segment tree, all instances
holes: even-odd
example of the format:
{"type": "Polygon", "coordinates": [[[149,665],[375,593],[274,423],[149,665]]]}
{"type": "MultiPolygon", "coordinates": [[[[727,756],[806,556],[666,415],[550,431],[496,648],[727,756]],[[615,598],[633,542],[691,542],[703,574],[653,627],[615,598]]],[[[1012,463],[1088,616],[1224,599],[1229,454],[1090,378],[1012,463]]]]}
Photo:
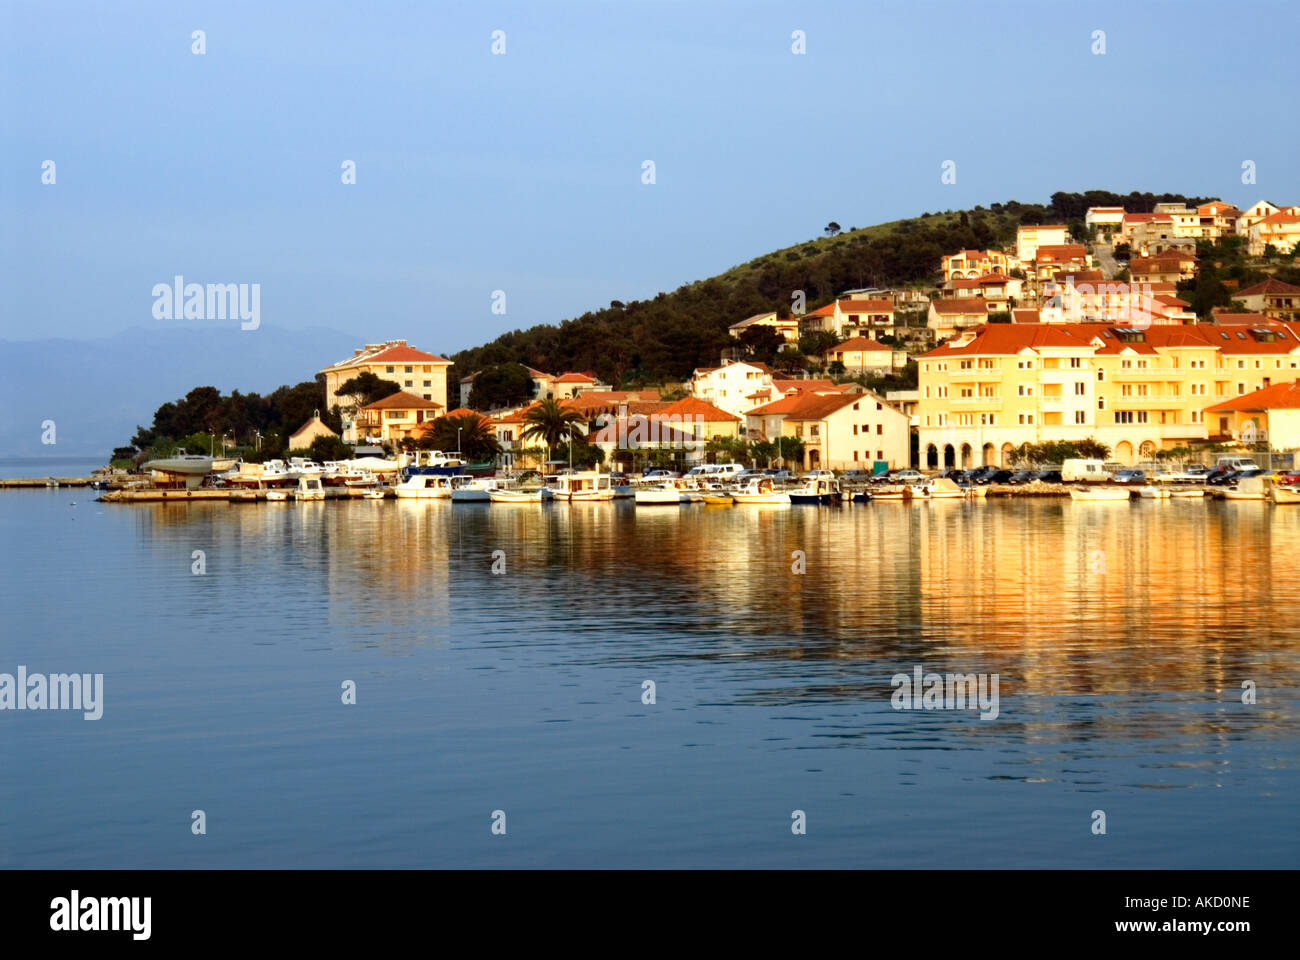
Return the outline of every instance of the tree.
{"type": "Polygon", "coordinates": [[[547,448],[553,448],[574,434],[580,432],[580,428],[584,421],[582,416],[575,410],[561,406],[559,402],[552,398],[547,398],[525,412],[523,418],[524,427],[521,433],[521,440],[537,439],[542,441],[547,448]]]}
{"type": "Polygon", "coordinates": [[[489,422],[481,416],[474,414],[438,417],[419,440],[417,446],[421,449],[430,449],[452,452],[459,450],[464,458],[476,462],[491,460],[501,452],[501,447],[489,422]]]}
{"type": "Polygon", "coordinates": [[[771,364],[777,354],[786,343],[785,338],[771,326],[766,324],[755,324],[744,330],[738,339],[741,345],[745,347],[748,357],[757,361],[771,364]]]}
{"type": "Polygon", "coordinates": [[[395,382],[381,378],[369,371],[365,371],[357,376],[343,383],[336,392],[336,396],[347,399],[345,403],[340,405],[342,413],[351,419],[361,407],[368,405],[400,391],[400,386],[395,382]]]}
{"type": "Polygon", "coordinates": [[[562,442],[555,447],[554,459],[571,462],[575,468],[593,468],[596,464],[605,462],[605,452],[599,447],[590,443],[580,435],[574,434],[571,439],[562,442]]]}
{"type": "Polygon", "coordinates": [[[528,369],[520,363],[511,362],[489,366],[479,370],[475,375],[472,388],[468,398],[468,405],[474,410],[489,410],[517,406],[532,399],[536,386],[528,369]]]}
{"type": "Polygon", "coordinates": [[[310,446],[311,458],[317,462],[335,461],[348,459],[352,457],[354,451],[353,447],[345,443],[338,436],[321,436],[314,439],[310,446]]]}
{"type": "Polygon", "coordinates": [[[842,229],[838,223],[834,221],[830,221],[824,229],[824,233],[831,237],[838,235],[842,229]]]}

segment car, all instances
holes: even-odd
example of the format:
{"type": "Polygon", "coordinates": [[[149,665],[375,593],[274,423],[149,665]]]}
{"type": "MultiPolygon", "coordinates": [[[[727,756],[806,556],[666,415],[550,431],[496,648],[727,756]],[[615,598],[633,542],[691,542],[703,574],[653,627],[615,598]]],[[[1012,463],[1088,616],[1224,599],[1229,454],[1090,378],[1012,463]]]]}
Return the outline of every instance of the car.
{"type": "Polygon", "coordinates": [[[804,474],[801,479],[807,480],[810,479],[835,479],[833,471],[822,469],[815,469],[804,474]]]}
{"type": "Polygon", "coordinates": [[[1202,479],[1210,472],[1210,468],[1204,465],[1189,465],[1183,472],[1186,477],[1194,479],[1202,479]]]}
{"type": "Polygon", "coordinates": [[[891,482],[908,484],[927,480],[926,476],[918,471],[909,469],[896,471],[891,478],[891,482]]]}
{"type": "Polygon", "coordinates": [[[1222,468],[1216,468],[1207,474],[1204,481],[1207,485],[1218,486],[1228,485],[1236,480],[1239,471],[1222,468]]]}
{"type": "Polygon", "coordinates": [[[1038,479],[1036,471],[1029,469],[1017,470],[1006,482],[1011,485],[1021,485],[1031,483],[1038,479]]]}
{"type": "Polygon", "coordinates": [[[1300,485],[1300,470],[1283,471],[1276,482],[1281,485],[1300,485]]]}
{"type": "Polygon", "coordinates": [[[1143,470],[1130,468],[1118,471],[1111,480],[1115,483],[1122,484],[1144,484],[1146,481],[1146,475],[1143,470]]]}
{"type": "Polygon", "coordinates": [[[1036,478],[1039,482],[1048,483],[1059,484],[1063,482],[1062,474],[1061,470],[1051,469],[1039,471],[1036,478]]]}
{"type": "Polygon", "coordinates": [[[935,479],[951,479],[955,481],[959,479],[964,473],[963,469],[949,468],[941,471],[935,475],[935,479]]]}
{"type": "Polygon", "coordinates": [[[997,469],[987,474],[979,481],[981,485],[990,484],[1007,484],[1014,475],[1012,471],[1005,469],[997,469]]]}
{"type": "Polygon", "coordinates": [[[783,469],[770,468],[766,471],[766,475],[775,482],[791,482],[796,479],[795,475],[788,469],[783,469]]]}
{"type": "Polygon", "coordinates": [[[869,482],[873,476],[873,471],[862,469],[851,469],[843,472],[840,477],[842,482],[857,483],[869,482]]]}

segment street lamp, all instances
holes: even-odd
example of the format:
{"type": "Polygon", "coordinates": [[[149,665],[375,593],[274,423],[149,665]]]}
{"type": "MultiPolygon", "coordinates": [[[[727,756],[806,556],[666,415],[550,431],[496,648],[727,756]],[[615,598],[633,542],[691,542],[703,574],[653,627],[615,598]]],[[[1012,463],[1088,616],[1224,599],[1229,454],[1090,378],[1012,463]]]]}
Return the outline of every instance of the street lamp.
{"type": "Polygon", "coordinates": [[[461,455],[461,433],[464,427],[457,427],[457,448],[458,460],[461,455]]]}

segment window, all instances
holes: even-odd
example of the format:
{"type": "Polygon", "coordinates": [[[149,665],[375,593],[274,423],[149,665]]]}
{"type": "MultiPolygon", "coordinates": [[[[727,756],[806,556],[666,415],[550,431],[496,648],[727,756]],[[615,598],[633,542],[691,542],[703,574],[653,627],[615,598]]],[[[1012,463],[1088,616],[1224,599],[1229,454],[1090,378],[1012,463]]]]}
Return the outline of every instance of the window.
{"type": "Polygon", "coordinates": [[[386,372],[389,373],[393,373],[395,370],[394,366],[390,366],[392,365],[386,367],[386,372]]]}
{"type": "Polygon", "coordinates": [[[1069,367],[1076,369],[1081,368],[1082,363],[1080,358],[1074,357],[1076,358],[1070,358],[1069,367]]]}
{"type": "Polygon", "coordinates": [[[810,437],[815,437],[819,436],[819,432],[820,424],[811,424],[809,428],[809,433],[810,437]]]}
{"type": "Polygon", "coordinates": [[[1115,411],[1114,415],[1115,423],[1118,424],[1129,424],[1133,423],[1133,411],[1115,411]]]}
{"type": "Polygon", "coordinates": [[[423,382],[423,386],[427,388],[432,386],[431,380],[424,380],[423,382]]]}
{"type": "Polygon", "coordinates": [[[876,431],[877,435],[883,435],[883,424],[876,424],[876,431]]]}
{"type": "Polygon", "coordinates": [[[877,448],[876,453],[876,460],[882,460],[884,459],[883,455],[883,451],[877,448]]]}
{"type": "Polygon", "coordinates": [[[409,365],[404,367],[404,372],[407,373],[413,373],[413,367],[409,365]]]}
{"type": "Polygon", "coordinates": [[[1098,410],[1105,410],[1105,401],[1104,397],[1098,397],[1098,410]]]}
{"type": "Polygon", "coordinates": [[[879,401],[876,404],[876,410],[878,411],[882,410],[882,405],[879,401]]]}
{"type": "Polygon", "coordinates": [[[1085,412],[1081,410],[1075,411],[1074,418],[1076,424],[1085,424],[1085,412]]]}
{"type": "MultiPolygon", "coordinates": [[[[859,402],[855,402],[851,408],[855,411],[859,410],[860,404],[859,402]]],[[[856,431],[856,426],[855,428],[855,433],[856,431]]]]}
{"type": "Polygon", "coordinates": [[[1076,382],[1074,385],[1074,394],[1077,396],[1083,396],[1086,392],[1086,386],[1084,382],[1076,382]]]}
{"type": "Polygon", "coordinates": [[[407,387],[412,387],[413,385],[413,381],[411,380],[405,380],[404,382],[404,386],[407,387]]]}
{"type": "Polygon", "coordinates": [[[1105,381],[1105,372],[1103,369],[1099,369],[1097,375],[1097,381],[1105,381]]]}
{"type": "Polygon", "coordinates": [[[858,435],[858,425],[854,423],[853,428],[853,435],[858,435]]]}

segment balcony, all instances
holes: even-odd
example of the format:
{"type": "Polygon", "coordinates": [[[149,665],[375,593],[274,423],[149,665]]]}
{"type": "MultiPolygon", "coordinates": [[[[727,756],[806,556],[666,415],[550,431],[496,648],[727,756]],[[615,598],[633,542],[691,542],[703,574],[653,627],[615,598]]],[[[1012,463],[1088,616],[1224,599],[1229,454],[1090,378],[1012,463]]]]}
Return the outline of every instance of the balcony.
{"type": "Polygon", "coordinates": [[[1131,406],[1149,408],[1154,405],[1159,406],[1172,407],[1180,405],[1188,398],[1167,394],[1136,396],[1122,396],[1112,398],[1111,403],[1116,409],[1124,409],[1131,406]]]}
{"type": "Polygon", "coordinates": [[[1000,382],[1002,378],[1002,371],[993,369],[969,369],[965,370],[948,370],[950,382],[1000,382]]]}
{"type": "Polygon", "coordinates": [[[1122,368],[1108,371],[1107,375],[1115,381],[1138,380],[1176,380],[1181,379],[1183,371],[1171,368],[1122,368]]]}
{"type": "Polygon", "coordinates": [[[949,398],[952,405],[961,409],[998,410],[1002,409],[1002,397],[956,397],[949,398]]]}

